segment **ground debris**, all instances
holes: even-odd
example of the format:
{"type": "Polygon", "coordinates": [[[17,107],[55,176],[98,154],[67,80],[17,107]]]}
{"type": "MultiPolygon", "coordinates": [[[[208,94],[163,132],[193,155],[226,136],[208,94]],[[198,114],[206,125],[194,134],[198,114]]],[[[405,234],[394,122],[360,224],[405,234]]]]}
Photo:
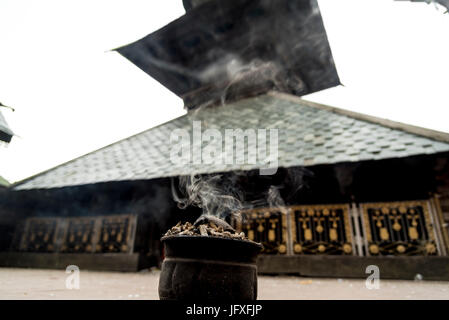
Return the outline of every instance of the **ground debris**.
{"type": "Polygon", "coordinates": [[[179,222],[175,226],[168,230],[165,234],[165,236],[179,235],[202,236],[209,236],[216,237],[229,238],[249,241],[244,232],[238,232],[229,229],[225,230],[222,226],[217,226],[215,222],[211,222],[195,225],[194,225],[189,222],[183,223],[179,222]]]}

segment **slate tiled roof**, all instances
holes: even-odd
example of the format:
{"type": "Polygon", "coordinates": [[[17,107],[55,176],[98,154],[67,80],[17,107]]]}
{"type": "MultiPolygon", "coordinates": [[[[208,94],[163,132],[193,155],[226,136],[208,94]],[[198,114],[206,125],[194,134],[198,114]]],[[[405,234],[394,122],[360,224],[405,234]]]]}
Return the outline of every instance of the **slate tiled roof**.
{"type": "Polygon", "coordinates": [[[240,170],[247,170],[259,168],[261,164],[224,164],[176,165],[170,162],[170,135],[173,130],[179,128],[192,132],[192,120],[202,121],[202,129],[215,128],[224,133],[224,129],[279,129],[279,167],[306,166],[402,157],[421,154],[429,154],[449,151],[449,141],[443,142],[371,121],[365,121],[331,109],[321,108],[298,98],[290,98],[286,95],[276,94],[268,94],[243,100],[224,106],[202,110],[193,114],[191,113],[73,160],[16,184],[14,189],[52,188],[112,181],[149,179],[172,176],[240,170]]]}

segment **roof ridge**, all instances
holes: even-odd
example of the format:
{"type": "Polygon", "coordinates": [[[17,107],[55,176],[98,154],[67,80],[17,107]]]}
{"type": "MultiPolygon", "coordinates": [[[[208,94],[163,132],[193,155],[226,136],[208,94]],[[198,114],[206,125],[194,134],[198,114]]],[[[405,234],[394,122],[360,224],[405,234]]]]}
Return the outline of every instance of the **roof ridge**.
{"type": "Polygon", "coordinates": [[[274,91],[269,91],[268,95],[276,97],[294,102],[301,103],[308,106],[328,111],[342,115],[348,116],[355,119],[369,122],[397,130],[405,131],[405,132],[421,136],[441,142],[449,143],[449,133],[412,125],[387,119],[356,112],[336,107],[305,100],[297,96],[291,94],[274,91]]]}
{"type": "Polygon", "coordinates": [[[33,175],[13,183],[10,183],[8,187],[14,188],[35,178],[42,175],[73,162],[77,160],[92,154],[110,147],[114,145],[125,141],[133,138],[140,135],[152,130],[156,129],[169,123],[180,119],[187,116],[187,114],[183,114],[185,115],[180,116],[157,125],[132,135],[116,141],[97,149],[91,151],[81,155],[77,157],[52,167],[37,173],[33,175]]]}

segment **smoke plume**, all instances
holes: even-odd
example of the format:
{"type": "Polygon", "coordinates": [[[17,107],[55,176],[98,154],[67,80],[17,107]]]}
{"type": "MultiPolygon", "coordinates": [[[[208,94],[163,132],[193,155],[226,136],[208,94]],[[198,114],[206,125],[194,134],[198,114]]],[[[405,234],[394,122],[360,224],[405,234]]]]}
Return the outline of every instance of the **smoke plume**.
{"type": "Polygon", "coordinates": [[[295,203],[298,199],[299,193],[307,184],[305,178],[311,176],[311,172],[304,168],[290,168],[283,169],[281,173],[275,176],[265,177],[257,175],[257,171],[251,172],[244,172],[240,171],[221,174],[200,175],[184,176],[179,178],[179,184],[177,188],[172,183],[172,192],[174,200],[178,203],[178,207],[185,209],[190,206],[198,207],[202,209],[202,215],[211,215],[224,220],[231,215],[238,215],[240,211],[257,207],[276,207],[282,209],[291,203],[295,203]]]}
{"type": "Polygon", "coordinates": [[[179,178],[179,187],[185,198],[181,198],[176,192],[173,193],[174,199],[178,202],[178,206],[183,209],[192,205],[203,209],[203,215],[211,215],[224,220],[229,214],[241,210],[242,206],[242,192],[236,186],[235,180],[233,176],[223,175],[208,175],[206,176],[193,175],[189,176],[184,176],[179,178]]]}

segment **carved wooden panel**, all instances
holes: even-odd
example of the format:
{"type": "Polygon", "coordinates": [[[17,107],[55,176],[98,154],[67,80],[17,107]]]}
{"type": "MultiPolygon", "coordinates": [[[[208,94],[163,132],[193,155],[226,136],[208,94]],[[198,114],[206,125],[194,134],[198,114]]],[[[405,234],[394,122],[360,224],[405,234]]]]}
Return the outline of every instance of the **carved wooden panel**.
{"type": "Polygon", "coordinates": [[[54,217],[38,217],[26,219],[24,225],[16,230],[16,238],[21,240],[19,246],[14,243],[12,249],[16,250],[34,252],[88,253],[132,253],[135,236],[136,224],[136,215],[115,215],[113,216],[77,217],[58,218],[54,217]]]}
{"type": "Polygon", "coordinates": [[[353,242],[350,225],[349,210],[349,205],[342,205],[319,205],[297,206],[291,207],[292,233],[293,250],[294,254],[353,254],[353,242]]]}
{"type": "Polygon", "coordinates": [[[368,250],[370,255],[438,255],[435,235],[435,231],[432,226],[428,201],[406,201],[403,202],[366,203],[362,205],[365,231],[368,250]]]}
{"type": "Polygon", "coordinates": [[[114,217],[103,218],[102,222],[100,235],[99,240],[96,246],[96,252],[128,252],[130,249],[130,245],[131,227],[132,225],[130,216],[120,216],[114,217]]]}
{"type": "Polygon", "coordinates": [[[25,231],[22,236],[20,247],[20,251],[41,252],[55,252],[55,246],[57,231],[58,219],[50,218],[31,218],[26,221],[25,231]]]}
{"type": "Polygon", "coordinates": [[[68,223],[67,227],[64,231],[64,235],[60,252],[71,253],[78,253],[82,252],[86,253],[95,251],[92,244],[95,230],[94,230],[96,218],[73,218],[72,219],[68,219],[68,223]]]}
{"type": "Polygon", "coordinates": [[[244,232],[249,239],[263,244],[264,248],[262,253],[269,254],[287,254],[287,248],[288,237],[287,228],[287,214],[285,208],[262,208],[258,209],[253,209],[241,212],[241,217],[235,221],[236,229],[244,232]]]}

